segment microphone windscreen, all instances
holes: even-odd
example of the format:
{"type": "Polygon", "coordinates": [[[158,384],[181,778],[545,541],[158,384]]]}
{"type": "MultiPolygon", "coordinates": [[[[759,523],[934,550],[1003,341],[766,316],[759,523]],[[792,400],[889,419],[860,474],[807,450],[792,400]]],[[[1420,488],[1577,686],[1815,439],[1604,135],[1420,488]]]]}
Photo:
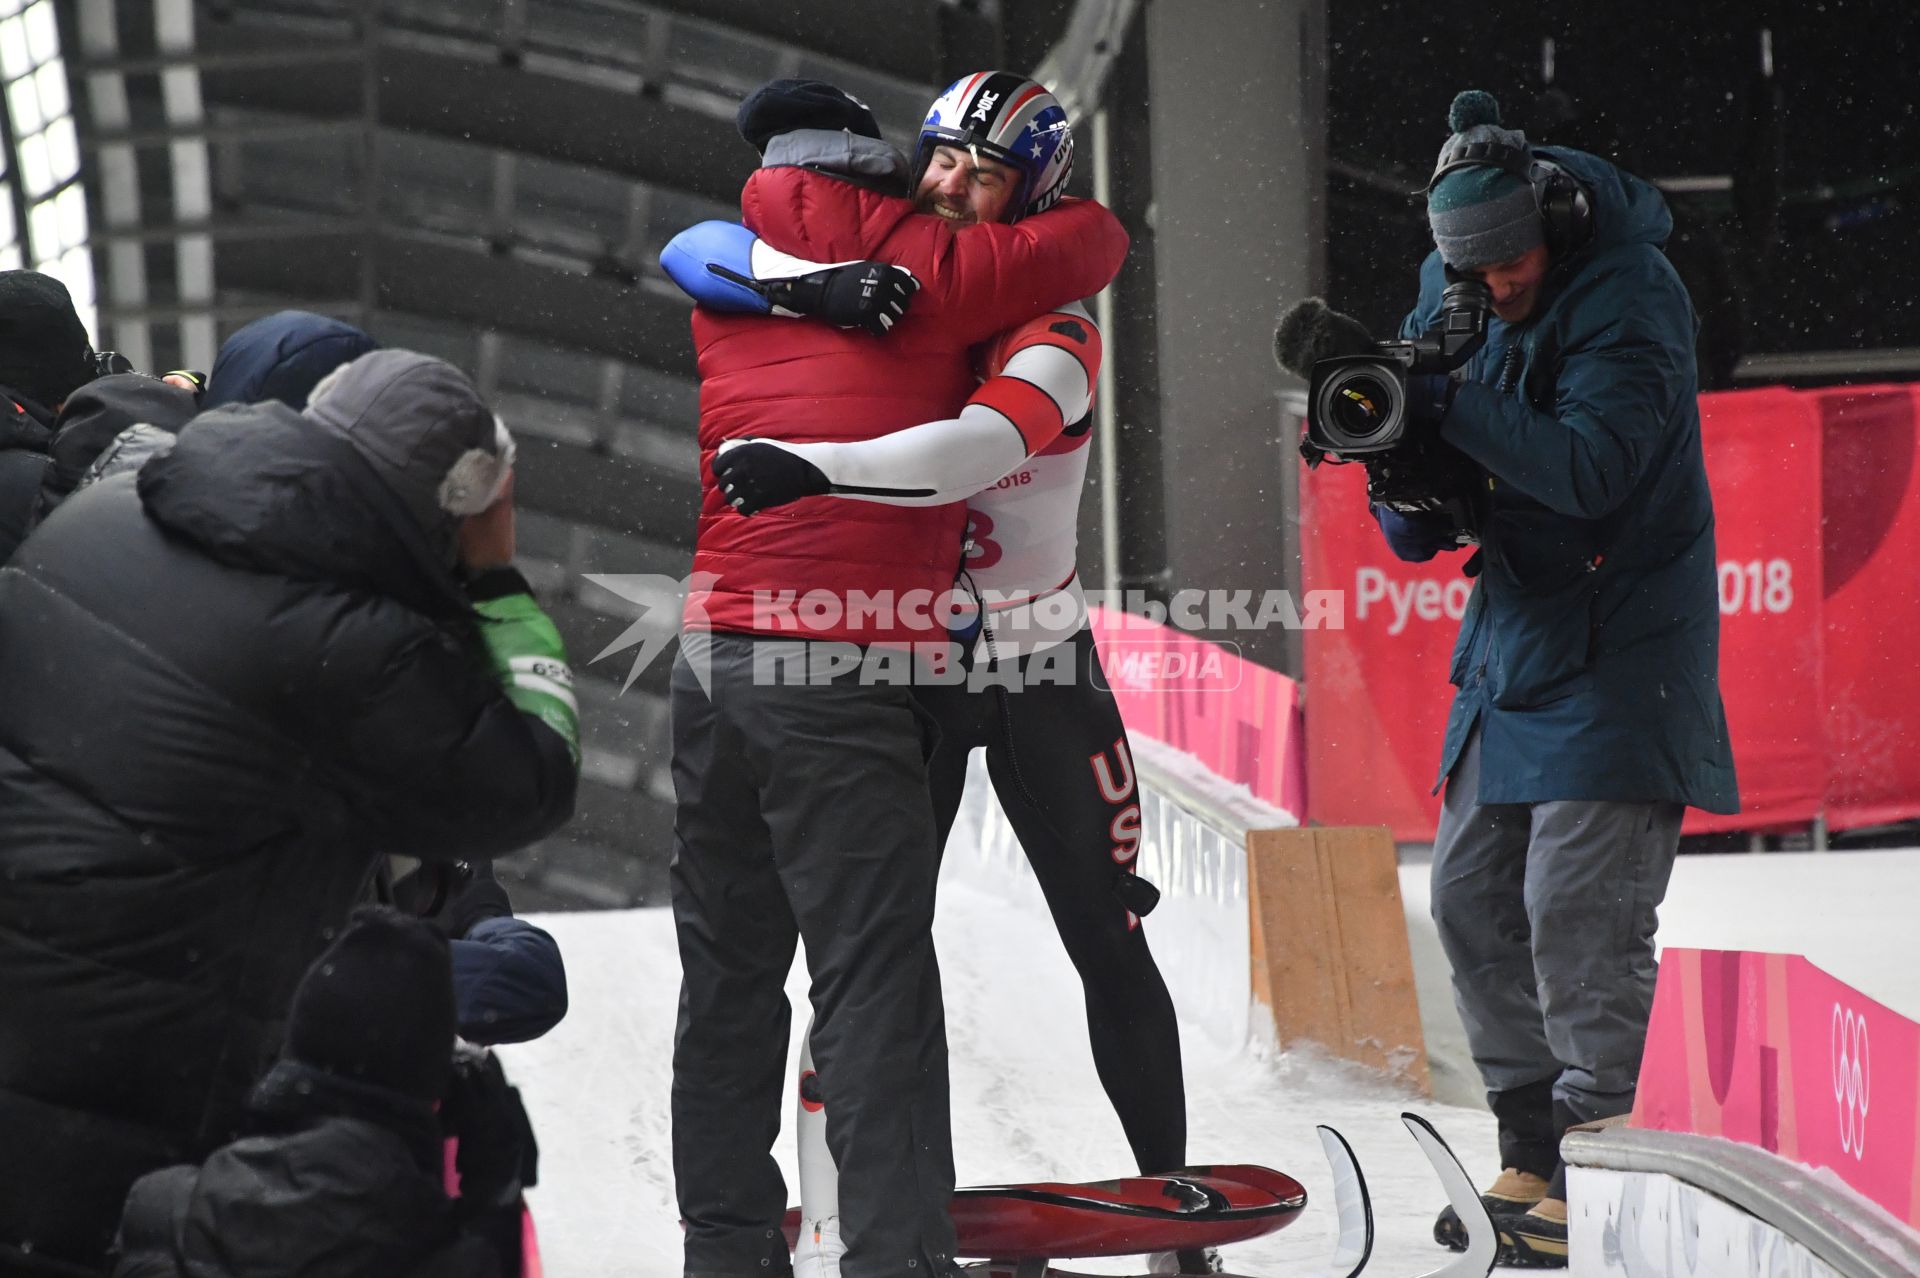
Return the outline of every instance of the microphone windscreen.
{"type": "Polygon", "coordinates": [[[1310,377],[1312,365],[1323,359],[1369,353],[1374,343],[1366,328],[1356,319],[1331,309],[1319,297],[1301,300],[1283,313],[1276,328],[1274,340],[1275,357],[1282,368],[1304,379],[1310,377]]]}

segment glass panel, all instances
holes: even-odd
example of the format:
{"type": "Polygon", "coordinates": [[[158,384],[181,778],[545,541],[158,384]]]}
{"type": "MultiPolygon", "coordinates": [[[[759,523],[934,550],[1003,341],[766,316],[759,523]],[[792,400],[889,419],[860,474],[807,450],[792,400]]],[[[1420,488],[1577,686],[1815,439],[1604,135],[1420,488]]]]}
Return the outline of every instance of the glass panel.
{"type": "Polygon", "coordinates": [[[16,79],[31,72],[33,64],[29,52],[24,20],[16,17],[0,21],[0,74],[8,80],[16,79]]]}
{"type": "Polygon", "coordinates": [[[30,197],[42,196],[55,186],[45,136],[37,134],[18,142],[18,156],[26,193],[30,197]]]}
{"type": "Polygon", "coordinates": [[[80,163],[73,117],[67,116],[54,121],[44,134],[52,180],[55,186],[65,182],[78,172],[80,163]]]}
{"type": "Polygon", "coordinates": [[[41,112],[46,119],[53,119],[68,114],[70,110],[70,104],[63,58],[55,58],[35,73],[41,112]]]}
{"type": "Polygon", "coordinates": [[[32,255],[36,261],[44,261],[56,257],[60,251],[60,235],[59,214],[54,202],[50,200],[31,206],[28,217],[32,255]]]}
{"type": "Polygon", "coordinates": [[[36,66],[59,56],[57,27],[52,0],[38,0],[26,12],[24,16],[26,39],[31,63],[36,66]]]}
{"type": "Polygon", "coordinates": [[[58,216],[59,232],[63,249],[72,249],[86,244],[88,237],[88,226],[84,190],[80,185],[76,184],[65,188],[55,200],[58,216]]]}
{"type": "Polygon", "coordinates": [[[83,309],[82,318],[88,321],[89,332],[93,326],[88,316],[95,301],[95,283],[90,252],[83,246],[72,248],[62,255],[56,275],[66,284],[77,309],[83,309]]]}
{"type": "Polygon", "coordinates": [[[36,84],[37,76],[26,76],[10,84],[7,89],[8,102],[16,136],[23,136],[39,132],[43,124],[36,84]]]}

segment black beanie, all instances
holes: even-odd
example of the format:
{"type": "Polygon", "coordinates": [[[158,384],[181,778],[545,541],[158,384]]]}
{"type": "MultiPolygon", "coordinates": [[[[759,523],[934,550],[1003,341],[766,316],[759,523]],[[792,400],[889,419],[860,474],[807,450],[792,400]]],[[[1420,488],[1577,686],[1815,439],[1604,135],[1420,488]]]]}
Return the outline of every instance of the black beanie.
{"type": "Polygon", "coordinates": [[[763,153],[771,137],[798,129],[846,130],[875,140],[883,137],[872,111],[858,99],[823,81],[804,79],[782,79],[771,82],[754,91],[742,102],[737,115],[737,126],[743,138],[763,153]]]}
{"type": "Polygon", "coordinates": [[[64,284],[50,276],[31,270],[0,270],[0,384],[51,409],[61,404],[74,390],[93,378],[91,343],[64,284]]]}
{"type": "Polygon", "coordinates": [[[314,961],[294,994],[283,1055],[317,1069],[433,1103],[444,1097],[457,1025],[448,942],[428,924],[386,908],[363,907],[331,946],[314,961]]]}

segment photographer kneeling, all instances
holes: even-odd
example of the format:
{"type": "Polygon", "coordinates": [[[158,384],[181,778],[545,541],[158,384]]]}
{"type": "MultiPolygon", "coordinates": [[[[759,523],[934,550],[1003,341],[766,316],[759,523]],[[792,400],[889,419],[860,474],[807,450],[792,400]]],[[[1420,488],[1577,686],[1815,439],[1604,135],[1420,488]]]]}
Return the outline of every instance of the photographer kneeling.
{"type": "MultiPolygon", "coordinates": [[[[1574,150],[1530,147],[1520,132],[1500,128],[1493,98],[1472,91],[1456,98],[1428,200],[1436,251],[1422,266],[1420,302],[1401,330],[1409,338],[1433,329],[1449,279],[1479,278],[1492,293],[1486,343],[1454,375],[1407,378],[1405,402],[1412,432],[1432,432],[1479,468],[1471,505],[1480,547],[1464,568],[1477,578],[1452,660],[1453,701],[1439,775],[1447,787],[1432,859],[1432,912],[1453,970],[1455,997],[1499,1127],[1503,1172],[1486,1199],[1501,1228],[1503,1265],[1566,1265],[1565,1171],[1557,1152],[1565,1128],[1631,1110],[1655,980],[1653,936],[1687,804],[1720,813],[1737,811],[1737,790],[1717,678],[1719,620],[1713,514],[1700,443],[1692,303],[1661,249],[1672,222],[1659,192],[1603,160],[1574,150]]],[[[1375,514],[1397,556],[1418,562],[1459,544],[1451,520],[1376,505],[1375,514]]],[[[1464,1248],[1465,1234],[1449,1210],[1435,1226],[1438,1241],[1464,1248]]],[[[1328,315],[1325,325],[1351,335],[1359,325],[1328,315]]]]}

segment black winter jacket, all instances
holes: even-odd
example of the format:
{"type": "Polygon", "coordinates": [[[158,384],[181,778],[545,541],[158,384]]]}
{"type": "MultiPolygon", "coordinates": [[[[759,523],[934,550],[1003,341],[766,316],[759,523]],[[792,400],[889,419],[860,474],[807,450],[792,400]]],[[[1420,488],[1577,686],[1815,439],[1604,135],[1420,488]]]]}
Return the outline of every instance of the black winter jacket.
{"type": "Polygon", "coordinates": [[[48,450],[53,432],[54,413],[35,402],[0,385],[0,563],[22,542],[32,524],[38,494],[49,465],[48,450]]]}
{"type": "Polygon", "coordinates": [[[114,1278],[491,1278],[500,1272],[492,1247],[480,1236],[463,1232],[455,1208],[443,1190],[439,1133],[430,1111],[404,1099],[283,1061],[264,1079],[254,1099],[262,1130],[219,1149],[201,1166],[174,1166],[147,1175],[133,1185],[121,1224],[114,1278]]]}
{"type": "Polygon", "coordinates": [[[559,734],[510,703],[490,669],[466,597],[405,506],[342,437],[276,403],[204,413],[140,472],[91,485],[63,504],[0,572],[0,1126],[0,1273],[12,1249],[102,1264],[128,1185],[147,1170],[202,1158],[235,1135],[243,1097],[273,1055],[295,983],[365,890],[376,856],[398,848],[426,859],[500,856],[553,831],[571,812],[577,770],[559,734]]]}
{"type": "Polygon", "coordinates": [[[193,393],[136,372],[97,378],[78,389],[61,407],[47,451],[52,459],[44,473],[33,509],[31,527],[44,520],[77,486],[102,454],[110,451],[121,433],[142,425],[164,432],[177,432],[199,412],[193,393]]]}

